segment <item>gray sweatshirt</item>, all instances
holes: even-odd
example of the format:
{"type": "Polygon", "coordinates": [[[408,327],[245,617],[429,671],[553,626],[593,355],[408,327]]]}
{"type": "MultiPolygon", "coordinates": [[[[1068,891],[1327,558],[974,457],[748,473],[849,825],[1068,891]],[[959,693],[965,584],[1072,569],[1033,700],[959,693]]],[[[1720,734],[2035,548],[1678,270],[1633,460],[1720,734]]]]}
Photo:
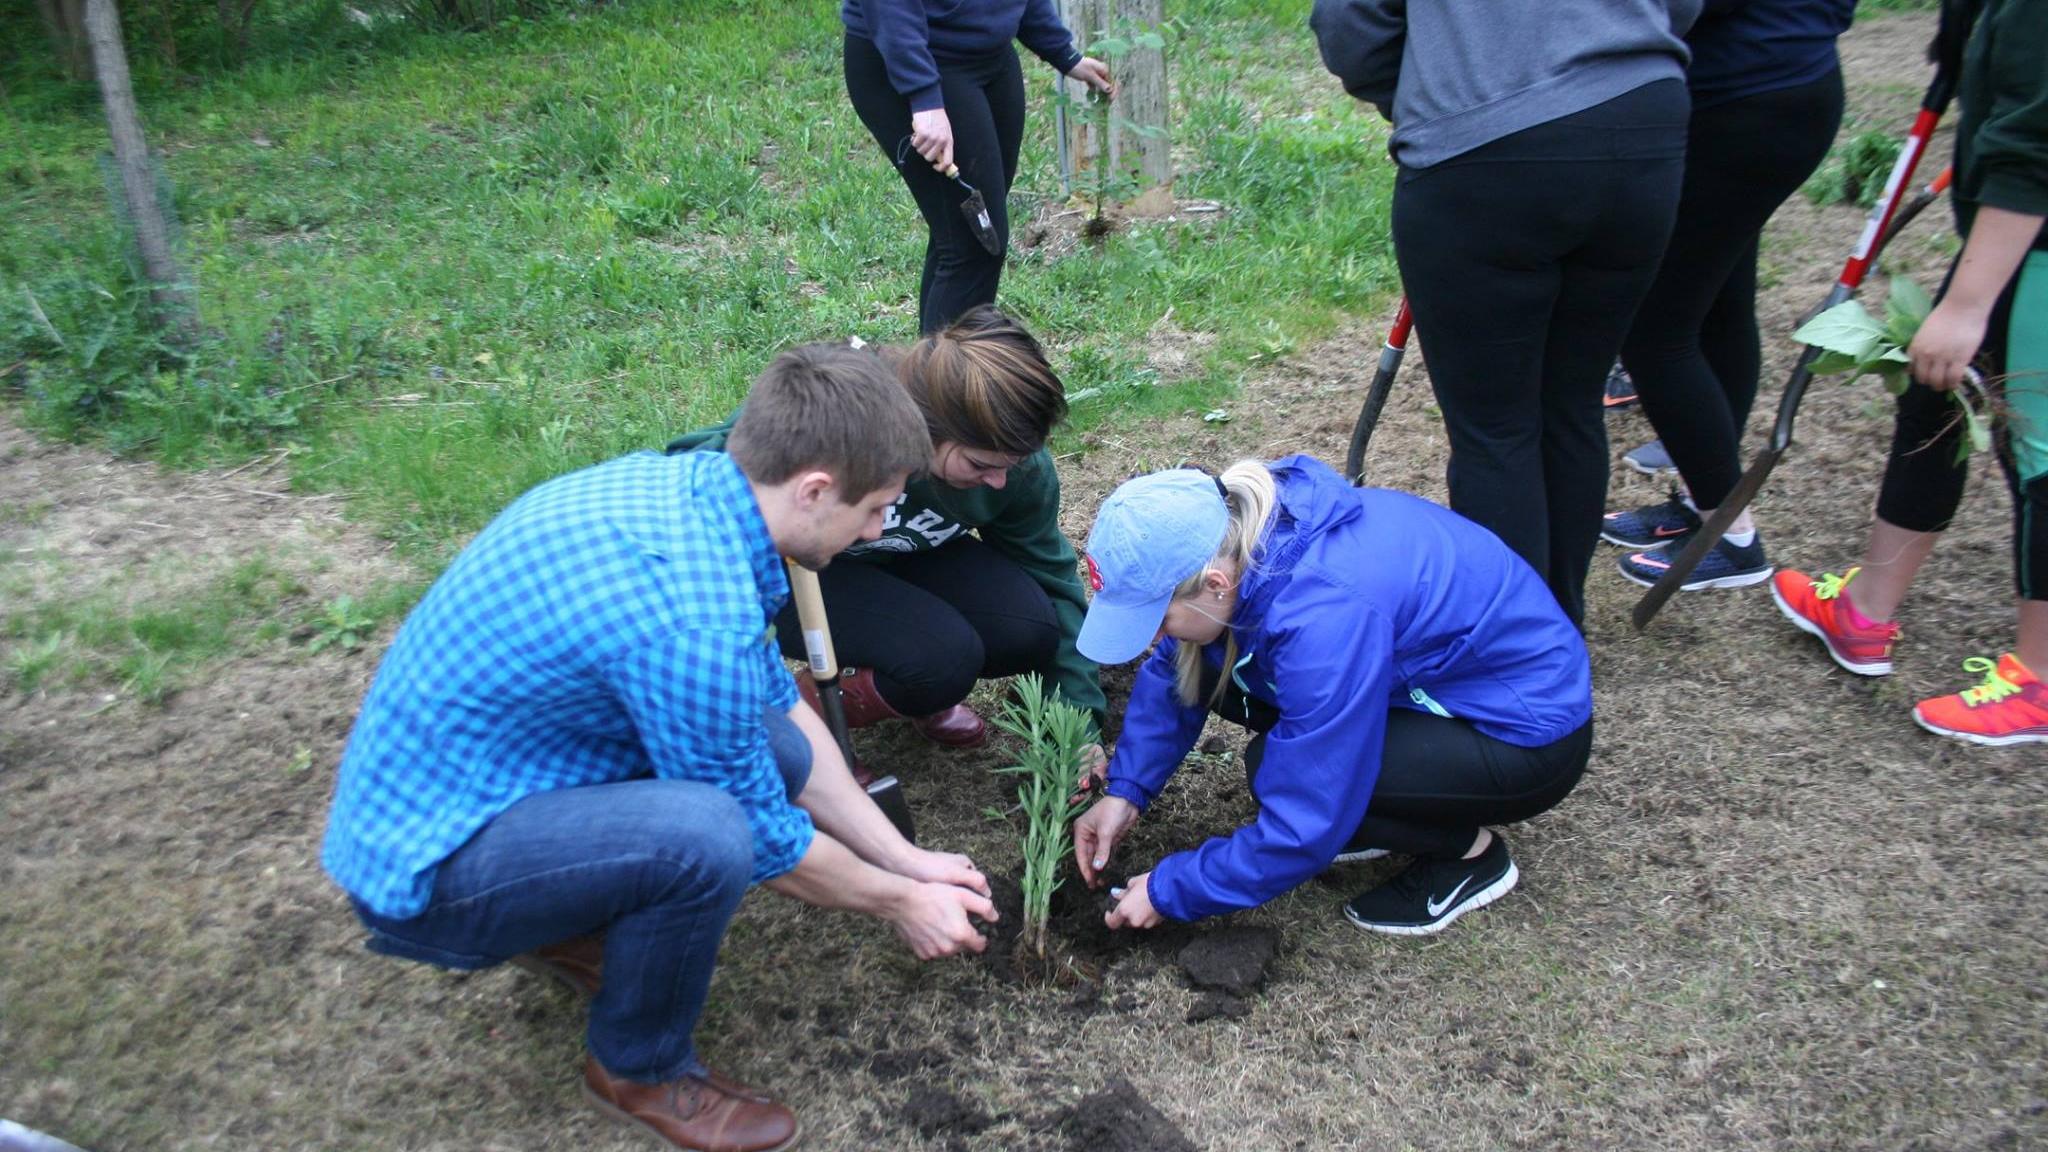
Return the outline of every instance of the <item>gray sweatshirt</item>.
{"type": "Polygon", "coordinates": [[[1699,13],[1702,0],[1315,0],[1311,22],[1324,62],[1349,93],[1376,106],[1394,125],[1389,152],[1404,167],[1429,167],[1516,132],[1590,108],[1652,82],[1684,78],[1689,55],[1682,37],[1699,13]]]}

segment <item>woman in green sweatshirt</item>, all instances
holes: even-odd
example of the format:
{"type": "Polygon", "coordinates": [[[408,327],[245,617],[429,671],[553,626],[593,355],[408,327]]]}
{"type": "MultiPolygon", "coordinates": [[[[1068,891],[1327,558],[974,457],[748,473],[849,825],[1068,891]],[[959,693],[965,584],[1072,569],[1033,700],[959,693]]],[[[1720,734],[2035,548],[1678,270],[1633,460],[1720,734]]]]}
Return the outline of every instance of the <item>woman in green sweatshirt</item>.
{"type": "MultiPolygon", "coordinates": [[[[1024,328],[991,306],[981,306],[906,349],[882,349],[927,418],[933,446],[929,472],[913,480],[888,515],[880,539],[855,545],[819,574],[837,655],[848,666],[841,679],[849,723],[856,728],[892,718],[908,718],[924,736],[948,746],[977,747],[987,739],[985,722],[962,702],[979,679],[1038,672],[1071,704],[1090,711],[1101,729],[1107,704],[1093,663],[1080,656],[1074,642],[1087,606],[1074,549],[1058,527],[1060,484],[1045,439],[1067,412],[1063,388],[1038,343],[1024,328]]],[[[730,421],[674,440],[669,451],[722,450],[730,421]]],[[[784,654],[800,661],[806,653],[793,606],[776,619],[784,654]]]]}

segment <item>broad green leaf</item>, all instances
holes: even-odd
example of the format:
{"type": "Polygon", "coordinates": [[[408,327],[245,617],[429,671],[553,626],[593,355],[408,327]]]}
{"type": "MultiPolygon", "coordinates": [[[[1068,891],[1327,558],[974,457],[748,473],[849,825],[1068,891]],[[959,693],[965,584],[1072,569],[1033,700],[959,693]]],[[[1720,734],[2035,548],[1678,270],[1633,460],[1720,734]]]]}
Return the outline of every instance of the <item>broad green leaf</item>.
{"type": "Polygon", "coordinates": [[[1809,366],[1809,371],[1814,375],[1821,376],[1852,372],[1858,368],[1860,363],[1856,358],[1838,352],[1824,351],[1813,360],[1809,366]]]}
{"type": "Polygon", "coordinates": [[[1141,47],[1156,51],[1163,50],[1166,42],[1163,36],[1155,32],[1145,32],[1135,37],[1136,43],[1141,47]]]}
{"type": "Polygon", "coordinates": [[[1129,41],[1119,37],[1102,37],[1091,42],[1086,49],[1089,53],[1110,59],[1114,59],[1127,53],[1131,47],[1129,41]]]}
{"type": "Polygon", "coordinates": [[[1907,371],[1903,365],[1880,365],[1872,371],[1879,376],[1888,392],[1895,396],[1904,394],[1910,382],[1907,371]]]}
{"type": "Polygon", "coordinates": [[[1806,344],[1853,357],[1859,362],[1873,359],[1885,334],[1882,327],[1853,299],[1824,311],[1794,332],[1794,338],[1806,344]]]}

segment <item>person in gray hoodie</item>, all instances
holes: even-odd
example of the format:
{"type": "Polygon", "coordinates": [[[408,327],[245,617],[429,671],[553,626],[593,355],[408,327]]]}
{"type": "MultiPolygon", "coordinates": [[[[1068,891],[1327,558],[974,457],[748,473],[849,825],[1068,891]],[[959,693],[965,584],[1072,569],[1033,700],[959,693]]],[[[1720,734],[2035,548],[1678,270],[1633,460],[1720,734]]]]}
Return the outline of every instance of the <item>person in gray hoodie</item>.
{"type": "Polygon", "coordinates": [[[1689,109],[1684,34],[1700,11],[1698,0],[1316,0],[1311,20],[1325,64],[1353,96],[1372,104],[1393,123],[1389,151],[1399,167],[1392,207],[1395,252],[1452,446],[1448,478],[1452,508],[1492,530],[1536,569],[1574,623],[1583,619],[1585,577],[1599,535],[1609,467],[1602,398],[1605,375],[1654,276],[1671,230],[1681,185],[1689,109]]]}

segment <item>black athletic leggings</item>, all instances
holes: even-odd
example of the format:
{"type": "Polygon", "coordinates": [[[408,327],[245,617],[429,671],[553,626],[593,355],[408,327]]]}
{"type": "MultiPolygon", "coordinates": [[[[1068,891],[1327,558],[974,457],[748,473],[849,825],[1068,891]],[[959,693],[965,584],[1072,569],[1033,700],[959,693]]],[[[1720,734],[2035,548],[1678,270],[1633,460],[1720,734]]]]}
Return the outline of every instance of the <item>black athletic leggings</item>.
{"type": "MultiPolygon", "coordinates": [[[[1527,749],[1485,735],[1465,721],[1390,706],[1378,777],[1363,821],[1349,843],[1349,849],[1376,848],[1424,857],[1456,858],[1468,851],[1482,825],[1521,822],[1548,810],[1563,800],[1582,778],[1590,757],[1592,721],[1553,743],[1527,749]]],[[[1259,733],[1246,748],[1246,780],[1256,799],[1266,735],[1281,719],[1277,709],[1231,686],[1213,709],[1219,716],[1259,733]]],[[[1333,772],[1349,766],[1329,765],[1333,772]]],[[[1213,677],[1203,688],[1213,690],[1213,677]]]]}
{"type": "MultiPolygon", "coordinates": [[[[1049,679],[1054,673],[1061,635],[1057,615],[1046,593],[1023,569],[974,537],[961,537],[937,548],[872,560],[838,557],[819,574],[836,655],[843,666],[873,668],[882,699],[905,716],[924,716],[944,710],[966,698],[978,679],[1039,672],[1049,679]]],[[[793,603],[776,618],[781,651],[794,660],[806,658],[802,635],[793,603]]]]}
{"type": "MultiPolygon", "coordinates": [[[[854,110],[907,184],[930,231],[919,291],[921,333],[935,332],[975,306],[995,302],[1004,256],[989,253],[975,236],[959,208],[968,195],[902,142],[912,133],[910,103],[890,86],[882,55],[870,39],[847,34],[844,45],[844,76],[854,110]]],[[[954,137],[954,158],[962,178],[981,192],[1005,251],[1009,234],[1006,199],[1017,170],[1025,117],[1025,96],[1020,62],[1014,49],[1007,46],[986,56],[966,61],[938,60],[943,103],[954,137]]]]}
{"type": "Polygon", "coordinates": [[[1574,623],[1583,617],[1583,585],[1600,530],[1609,466],[1601,396],[1605,378],[1666,244],[1679,194],[1689,99],[1676,79],[1650,84],[1582,112],[1527,129],[1426,169],[1401,168],[1391,211],[1397,259],[1452,450],[1448,476],[1451,508],[1490,529],[1537,570],[1574,623]]]}
{"type": "MultiPolygon", "coordinates": [[[[1915,382],[1898,398],[1893,439],[1876,505],[1879,518],[1917,533],[1946,531],[1963,498],[1968,469],[1967,457],[1957,458],[1965,434],[1950,396],[1915,382]]],[[[2014,506],[2013,556],[2016,592],[2024,600],[2048,600],[2048,475],[2023,478],[2005,432],[1994,441],[2014,506]]],[[[1988,378],[2007,372],[2006,340],[2019,278],[2015,276],[1996,303],[1977,362],[1988,378]]],[[[2040,388],[2039,381],[2026,381],[2024,386],[2040,388]]]]}
{"type": "Polygon", "coordinates": [[[1758,389],[1760,346],[1755,310],[1755,282],[1759,235],[1773,213],[1803,183],[1825,157],[1843,116],[1843,88],[1839,70],[1811,83],[1694,110],[1690,122],[1683,187],[1671,240],[1622,348],[1622,361],[1634,380],[1643,407],[1699,508],[1716,508],[1731,494],[1741,475],[1740,439],[1758,389]]]}

